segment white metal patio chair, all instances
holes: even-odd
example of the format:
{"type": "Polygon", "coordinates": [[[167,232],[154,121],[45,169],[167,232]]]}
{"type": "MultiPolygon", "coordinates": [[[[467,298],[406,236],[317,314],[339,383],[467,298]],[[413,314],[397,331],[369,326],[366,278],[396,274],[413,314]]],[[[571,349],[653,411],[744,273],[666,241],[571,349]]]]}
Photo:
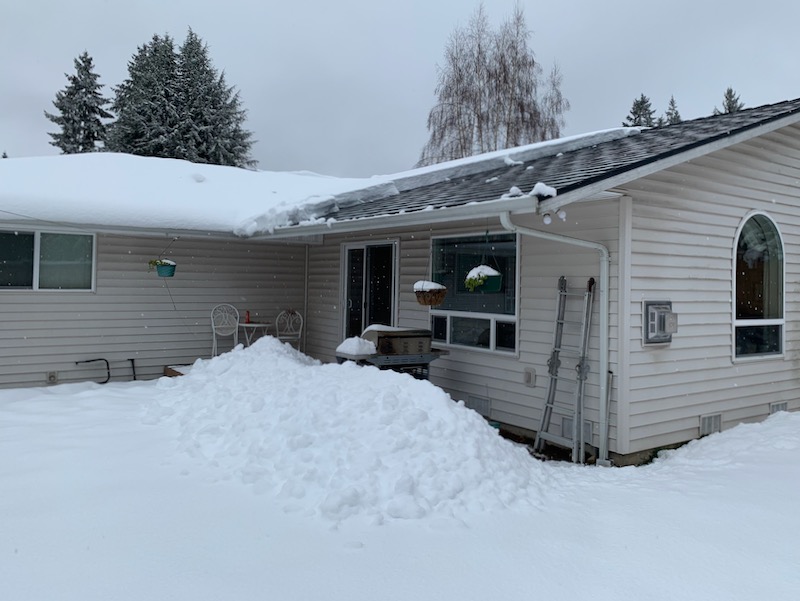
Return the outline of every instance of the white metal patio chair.
{"type": "Polygon", "coordinates": [[[292,309],[287,309],[280,312],[276,318],[276,336],[279,340],[293,344],[297,343],[298,350],[301,338],[303,325],[303,319],[300,313],[292,309]]]}
{"type": "Polygon", "coordinates": [[[232,336],[234,348],[238,344],[239,314],[237,309],[232,305],[225,303],[214,306],[211,312],[211,320],[213,340],[212,347],[212,356],[218,355],[218,338],[227,337],[232,336]]]}

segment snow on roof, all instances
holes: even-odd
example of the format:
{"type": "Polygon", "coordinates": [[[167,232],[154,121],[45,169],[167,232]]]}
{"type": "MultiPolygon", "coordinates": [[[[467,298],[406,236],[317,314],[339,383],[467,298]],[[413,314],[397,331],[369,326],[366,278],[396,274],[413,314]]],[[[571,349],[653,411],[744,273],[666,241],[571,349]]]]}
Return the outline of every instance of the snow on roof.
{"type": "Polygon", "coordinates": [[[516,164],[520,161],[638,133],[637,128],[619,128],[493,152],[395,174],[362,178],[338,178],[307,172],[271,172],[193,163],[183,160],[143,157],[117,153],[94,153],[0,160],[0,222],[19,224],[33,223],[66,226],[159,231],[176,230],[227,233],[246,237],[266,233],[285,225],[315,223],[334,206],[343,206],[398,194],[402,191],[504,164],[516,164]]]}
{"type": "Polygon", "coordinates": [[[153,229],[172,229],[226,232],[246,236],[268,231],[294,218],[313,218],[313,214],[303,214],[303,207],[314,207],[331,203],[334,197],[370,190],[378,196],[393,192],[381,178],[350,179],[329,177],[307,172],[271,172],[193,163],[181,160],[144,157],[115,153],[90,153],[70,155],[0,160],[0,221],[20,223],[35,221],[74,226],[83,225],[153,229]]]}

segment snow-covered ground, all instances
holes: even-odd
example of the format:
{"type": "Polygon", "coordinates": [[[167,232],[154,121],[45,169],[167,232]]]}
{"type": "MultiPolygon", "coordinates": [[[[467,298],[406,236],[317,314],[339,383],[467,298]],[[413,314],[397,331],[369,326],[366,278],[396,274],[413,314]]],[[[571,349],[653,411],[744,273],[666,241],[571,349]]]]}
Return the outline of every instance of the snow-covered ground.
{"type": "Polygon", "coordinates": [[[150,382],[66,385],[44,388],[0,391],[0,599],[11,601],[176,600],[468,600],[477,599],[796,600],[800,595],[800,414],[778,414],[761,424],[747,425],[697,441],[639,468],[598,468],[537,461],[428,382],[353,364],[322,365],[267,337],[252,346],[194,365],[187,376],[150,382]]]}

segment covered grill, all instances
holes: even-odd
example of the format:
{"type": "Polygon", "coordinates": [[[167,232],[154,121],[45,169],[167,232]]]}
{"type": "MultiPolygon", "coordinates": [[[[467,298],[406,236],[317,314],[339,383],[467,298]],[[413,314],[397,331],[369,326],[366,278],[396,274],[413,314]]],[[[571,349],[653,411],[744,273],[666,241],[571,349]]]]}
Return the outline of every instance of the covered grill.
{"type": "Polygon", "coordinates": [[[391,369],[398,372],[407,373],[419,379],[427,379],[429,375],[429,366],[432,361],[443,355],[447,354],[447,351],[431,348],[432,334],[431,330],[383,326],[370,326],[360,337],[366,340],[372,342],[377,350],[375,354],[351,354],[337,349],[337,359],[340,363],[346,360],[351,360],[361,364],[371,364],[383,369],[391,369]]]}

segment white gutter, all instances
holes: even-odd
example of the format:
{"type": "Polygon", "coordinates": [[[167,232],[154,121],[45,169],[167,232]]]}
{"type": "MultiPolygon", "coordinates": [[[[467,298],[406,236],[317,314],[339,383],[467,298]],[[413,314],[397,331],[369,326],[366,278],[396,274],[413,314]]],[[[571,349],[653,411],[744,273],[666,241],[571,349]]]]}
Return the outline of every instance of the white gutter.
{"type": "Polygon", "coordinates": [[[599,333],[600,353],[598,374],[599,386],[599,401],[600,421],[598,465],[610,466],[608,458],[608,435],[609,429],[608,404],[609,338],[609,294],[610,272],[610,254],[607,247],[599,243],[570,237],[558,234],[530,229],[513,223],[509,212],[502,212],[500,216],[500,222],[506,230],[523,235],[571,245],[595,250],[600,253],[599,296],[599,333]]]}
{"type": "MultiPolygon", "coordinates": [[[[310,244],[305,244],[304,271],[304,282],[303,315],[304,319],[308,320],[309,292],[309,277],[310,255],[310,244]]],[[[306,341],[307,323],[306,325],[306,331],[304,331],[301,339],[298,343],[298,346],[301,346],[300,350],[305,353],[306,341]]]]}
{"type": "Polygon", "coordinates": [[[163,237],[170,238],[174,237],[200,239],[219,238],[245,240],[241,236],[237,236],[229,231],[201,230],[194,230],[175,228],[167,228],[161,229],[126,226],[122,225],[80,224],[37,219],[9,221],[0,220],[0,227],[5,229],[12,228],[24,231],[39,230],[96,234],[124,235],[146,237],[163,237]]]}
{"type": "Polygon", "coordinates": [[[495,218],[500,212],[507,210],[516,213],[530,213],[536,211],[537,201],[536,197],[525,195],[509,199],[498,198],[494,200],[433,209],[425,209],[404,213],[383,214],[370,217],[338,221],[334,219],[328,222],[310,223],[280,227],[269,233],[255,235],[250,239],[279,239],[285,237],[296,237],[313,234],[320,235],[342,233],[373,232],[377,229],[408,227],[423,227],[439,223],[450,223],[459,220],[495,218]]]}

